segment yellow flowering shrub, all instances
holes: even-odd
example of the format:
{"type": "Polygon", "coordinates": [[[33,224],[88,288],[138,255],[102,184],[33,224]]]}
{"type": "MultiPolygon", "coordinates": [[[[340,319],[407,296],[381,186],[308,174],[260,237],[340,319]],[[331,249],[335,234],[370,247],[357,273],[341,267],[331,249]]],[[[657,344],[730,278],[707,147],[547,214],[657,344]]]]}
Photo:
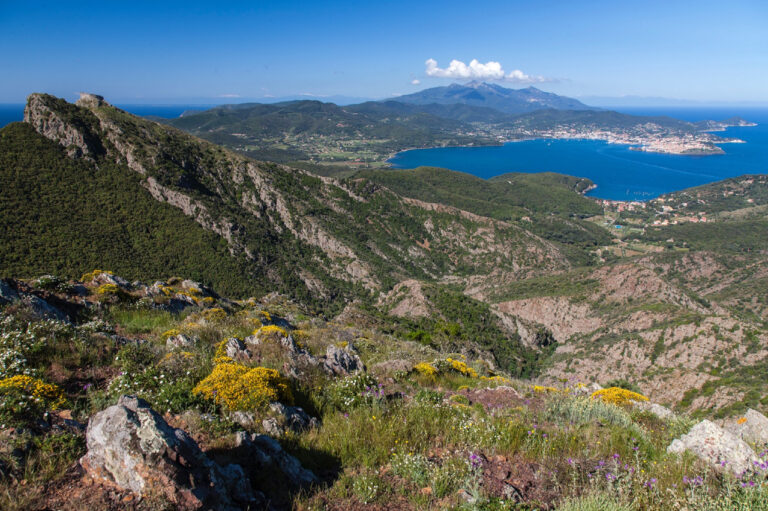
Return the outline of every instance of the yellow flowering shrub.
{"type": "Polygon", "coordinates": [[[35,420],[44,412],[48,410],[55,410],[65,405],[66,401],[62,390],[57,386],[27,375],[17,375],[0,380],[0,419],[5,423],[23,423],[35,420]]]}
{"type": "Polygon", "coordinates": [[[255,330],[252,334],[259,336],[260,339],[275,339],[281,337],[287,337],[287,332],[284,328],[274,325],[266,325],[268,326],[263,326],[255,330]]]}
{"type": "Polygon", "coordinates": [[[244,411],[262,408],[274,401],[293,402],[292,394],[286,379],[276,370],[262,367],[249,368],[240,364],[217,364],[211,374],[197,384],[193,390],[194,394],[199,395],[218,404],[231,411],[239,410],[244,411]]]}
{"type": "Polygon", "coordinates": [[[495,383],[504,384],[508,384],[512,382],[510,380],[506,378],[501,376],[496,375],[494,376],[480,376],[480,380],[487,381],[495,383]]]}
{"type": "Polygon", "coordinates": [[[120,288],[114,284],[109,283],[101,285],[97,288],[96,293],[101,296],[116,295],[120,293],[120,288]]]}
{"type": "Polygon", "coordinates": [[[648,401],[648,398],[642,395],[632,391],[618,387],[611,387],[596,391],[590,397],[594,399],[598,398],[607,403],[619,406],[625,406],[630,404],[633,402],[639,402],[648,401]]]}
{"type": "Polygon", "coordinates": [[[105,270],[99,270],[97,269],[90,272],[86,273],[82,275],[80,280],[87,283],[92,281],[100,274],[105,273],[103,274],[113,275],[113,272],[105,270]]]}
{"type": "Polygon", "coordinates": [[[221,308],[211,308],[201,312],[201,317],[207,321],[214,322],[223,321],[227,316],[226,312],[221,308]]]}
{"type": "Polygon", "coordinates": [[[438,371],[436,367],[429,363],[425,362],[422,362],[415,365],[413,369],[419,373],[426,376],[433,377],[437,375],[438,371]]]}
{"type": "Polygon", "coordinates": [[[445,359],[450,365],[453,370],[465,376],[472,378],[477,378],[477,372],[473,369],[467,366],[466,362],[450,358],[445,359]]]}
{"type": "Polygon", "coordinates": [[[212,297],[208,296],[201,299],[200,302],[204,304],[205,305],[211,305],[215,303],[215,299],[212,297]]]}
{"type": "Polygon", "coordinates": [[[163,338],[175,337],[181,334],[181,331],[177,329],[173,328],[162,333],[161,336],[163,338]]]}
{"type": "Polygon", "coordinates": [[[267,311],[260,311],[260,313],[264,319],[268,322],[270,322],[272,321],[272,317],[270,313],[267,311]]]}
{"type": "Polygon", "coordinates": [[[544,386],[534,385],[533,388],[534,392],[539,393],[556,393],[560,391],[557,388],[549,386],[544,386]]]}

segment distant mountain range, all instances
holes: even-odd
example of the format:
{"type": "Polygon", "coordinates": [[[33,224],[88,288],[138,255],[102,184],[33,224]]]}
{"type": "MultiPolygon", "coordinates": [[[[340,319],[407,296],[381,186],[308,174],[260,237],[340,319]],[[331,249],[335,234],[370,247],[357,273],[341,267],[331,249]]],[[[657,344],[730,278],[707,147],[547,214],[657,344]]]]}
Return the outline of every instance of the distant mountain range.
{"type": "Polygon", "coordinates": [[[416,93],[400,96],[392,99],[398,102],[424,105],[431,104],[462,104],[492,108],[501,112],[512,114],[524,113],[544,109],[571,110],[591,110],[595,109],[575,99],[542,91],[534,87],[530,87],[522,89],[510,89],[494,84],[483,82],[474,81],[464,85],[454,83],[448,86],[431,88],[416,93]]]}

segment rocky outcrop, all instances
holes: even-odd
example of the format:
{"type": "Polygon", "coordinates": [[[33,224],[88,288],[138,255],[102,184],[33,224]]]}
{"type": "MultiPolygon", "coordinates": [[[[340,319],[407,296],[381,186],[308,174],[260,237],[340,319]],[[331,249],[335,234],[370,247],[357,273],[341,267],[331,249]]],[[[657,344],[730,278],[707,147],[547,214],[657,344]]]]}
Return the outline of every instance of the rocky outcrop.
{"type": "Polygon", "coordinates": [[[31,94],[28,98],[24,113],[24,121],[34,127],[34,129],[44,136],[58,143],[65,148],[69,157],[93,160],[99,155],[104,154],[105,150],[97,134],[93,133],[92,128],[98,125],[98,121],[94,115],[87,110],[77,108],[61,100],[45,94],[31,94]],[[59,113],[63,110],[77,113],[75,120],[66,118],[59,113]]]}
{"type": "Polygon", "coordinates": [[[729,471],[734,475],[738,477],[752,469],[755,462],[760,461],[755,453],[746,442],[729,432],[722,429],[709,420],[704,420],[692,428],[689,433],[673,441],[667,449],[667,452],[680,454],[684,452],[689,451],[716,469],[723,471],[729,471]]]}
{"type": "Polygon", "coordinates": [[[323,363],[323,367],[326,372],[331,375],[341,376],[345,376],[365,371],[365,367],[360,358],[350,345],[346,347],[342,348],[332,344],[326,348],[326,355],[323,363]]]}
{"type": "Polygon", "coordinates": [[[227,357],[239,362],[247,362],[252,359],[252,355],[243,342],[243,341],[233,337],[226,340],[224,346],[224,351],[227,357]]]}
{"type": "Polygon", "coordinates": [[[739,438],[761,449],[768,447],[768,418],[755,410],[750,409],[742,416],[733,417],[723,422],[723,428],[730,432],[739,438]]]}
{"type": "Polygon", "coordinates": [[[183,430],[173,428],[143,400],[132,396],[122,396],[116,404],[94,415],[89,422],[86,435],[88,452],[80,461],[88,476],[98,483],[113,485],[141,496],[160,496],[173,504],[176,509],[188,510],[207,509],[241,509],[254,500],[250,482],[240,466],[232,465],[222,467],[210,460],[183,430]]]}
{"type": "Polygon", "coordinates": [[[166,339],[166,347],[168,350],[179,349],[189,349],[194,347],[195,343],[195,339],[181,333],[174,336],[171,336],[166,339]]]}
{"type": "Polygon", "coordinates": [[[317,418],[311,417],[300,407],[288,406],[278,402],[269,404],[270,410],[275,416],[262,420],[262,425],[265,431],[270,435],[278,437],[284,435],[287,431],[291,431],[295,433],[300,433],[308,429],[318,427],[320,423],[317,418]]]}

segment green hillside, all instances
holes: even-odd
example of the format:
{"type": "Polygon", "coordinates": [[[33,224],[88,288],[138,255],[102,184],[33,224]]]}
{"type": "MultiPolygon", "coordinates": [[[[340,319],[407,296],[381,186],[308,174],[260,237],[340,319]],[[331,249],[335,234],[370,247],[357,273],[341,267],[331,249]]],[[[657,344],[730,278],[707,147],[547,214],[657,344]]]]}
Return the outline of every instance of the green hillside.
{"type": "Polygon", "coordinates": [[[229,255],[226,241],[204,229],[176,208],[156,202],[140,184],[139,176],[105,161],[97,168],[87,162],[68,158],[62,147],[38,134],[26,123],[14,123],[0,130],[0,238],[0,271],[5,276],[31,276],[49,272],[68,277],[77,277],[95,268],[110,267],[131,279],[150,279],[172,274],[186,275],[241,296],[260,293],[258,281],[247,278],[249,271],[243,262],[229,255]]]}

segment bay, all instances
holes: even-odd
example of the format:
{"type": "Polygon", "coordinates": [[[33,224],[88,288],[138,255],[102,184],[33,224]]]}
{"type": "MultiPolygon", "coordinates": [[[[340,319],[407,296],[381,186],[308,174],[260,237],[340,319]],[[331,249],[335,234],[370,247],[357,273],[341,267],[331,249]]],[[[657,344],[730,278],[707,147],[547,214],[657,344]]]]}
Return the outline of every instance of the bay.
{"type": "Polygon", "coordinates": [[[694,108],[640,109],[618,109],[634,115],[664,115],[690,121],[711,119],[720,120],[736,115],[759,124],[753,127],[733,127],[716,134],[745,140],[745,144],[723,144],[724,155],[693,156],[673,155],[632,151],[626,146],[591,140],[535,140],[507,143],[501,146],[479,147],[455,147],[412,150],[399,153],[389,160],[392,167],[402,169],[430,166],[465,172],[485,179],[509,172],[556,172],[590,179],[598,186],[587,194],[599,198],[618,200],[648,200],[662,194],[745,174],[768,173],[768,108],[694,108]]]}

